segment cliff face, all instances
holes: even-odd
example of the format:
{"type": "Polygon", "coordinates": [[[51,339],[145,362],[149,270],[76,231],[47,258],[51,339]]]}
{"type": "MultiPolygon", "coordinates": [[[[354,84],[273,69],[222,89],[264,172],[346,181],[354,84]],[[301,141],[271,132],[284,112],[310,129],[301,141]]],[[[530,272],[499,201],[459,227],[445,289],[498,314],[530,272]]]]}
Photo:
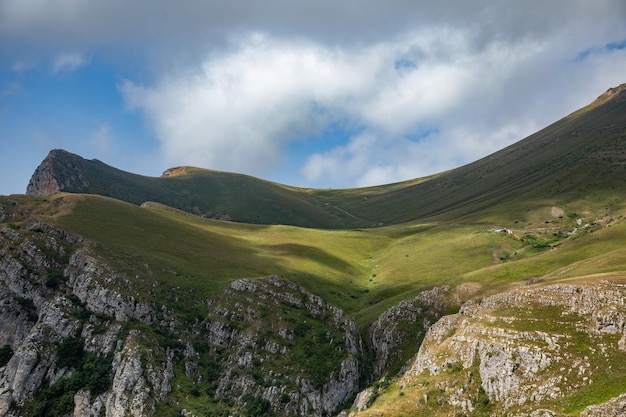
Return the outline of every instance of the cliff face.
{"type": "Polygon", "coordinates": [[[56,149],[51,151],[34,172],[27,187],[26,194],[40,196],[47,196],[63,190],[70,190],[74,192],[84,191],[89,186],[89,182],[84,171],[79,162],[81,158],[66,151],[56,149]]]}
{"type": "Polygon", "coordinates": [[[403,301],[383,313],[371,326],[369,332],[369,342],[374,355],[373,371],[371,379],[377,380],[384,376],[394,376],[416,352],[429,327],[443,315],[446,309],[446,304],[444,299],[450,288],[446,286],[421,293],[412,300],[403,301]]]}
{"type": "Polygon", "coordinates": [[[110,416],[151,414],[157,401],[161,401],[171,389],[169,383],[172,378],[171,353],[140,331],[130,329],[114,317],[146,319],[146,313],[132,298],[114,294],[99,283],[101,266],[86,253],[82,239],[33,219],[0,225],[0,317],[0,344],[10,357],[0,365],[0,416],[11,415],[96,415],[101,411],[110,416]],[[150,350],[140,349],[142,345],[150,345],[150,350]],[[90,284],[88,293],[82,290],[90,284]]]}
{"type": "MultiPolygon", "coordinates": [[[[207,351],[219,358],[215,371],[218,376],[213,395],[216,400],[234,400],[239,404],[255,402],[286,415],[322,416],[334,412],[352,396],[358,392],[363,352],[359,333],[354,322],[340,310],[329,305],[320,298],[282,278],[274,276],[269,278],[236,281],[219,297],[211,302],[207,319],[202,325],[207,335],[207,351]]],[[[200,360],[190,354],[186,368],[197,371],[188,372],[190,377],[202,377],[200,360]]]]}
{"type": "MultiPolygon", "coordinates": [[[[435,402],[466,413],[488,412],[492,415],[524,415],[540,408],[544,410],[544,415],[558,415],[548,408],[554,404],[575,404],[581,392],[610,397],[610,391],[598,392],[592,385],[596,379],[622,381],[614,373],[621,373],[622,363],[626,358],[626,287],[608,282],[575,285],[555,285],[539,288],[525,288],[489,297],[478,304],[466,304],[458,314],[444,317],[431,327],[416,357],[400,383],[404,388],[423,384],[429,375],[436,381],[436,390],[424,395],[424,403],[435,402]]],[[[586,415],[598,415],[591,410],[586,415]]],[[[615,393],[620,394],[618,387],[614,387],[615,393]]]]}

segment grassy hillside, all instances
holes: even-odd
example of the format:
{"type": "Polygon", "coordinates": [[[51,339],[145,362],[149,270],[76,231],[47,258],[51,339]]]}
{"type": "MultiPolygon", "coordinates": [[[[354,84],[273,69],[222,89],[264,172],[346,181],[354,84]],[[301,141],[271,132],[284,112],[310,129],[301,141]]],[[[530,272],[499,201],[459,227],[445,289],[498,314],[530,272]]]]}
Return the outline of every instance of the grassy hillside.
{"type": "Polygon", "coordinates": [[[55,216],[57,224],[92,240],[96,253],[139,285],[144,285],[147,297],[153,301],[177,303],[171,296],[172,287],[193,304],[214,294],[235,279],[277,274],[300,284],[359,319],[364,326],[388,307],[425,289],[446,284],[454,287],[466,283],[455,304],[467,298],[497,291],[539,277],[543,279],[560,278],[593,272],[626,271],[626,249],[621,248],[626,234],[622,211],[590,213],[583,217],[560,215],[561,211],[549,210],[545,218],[538,214],[535,223],[518,224],[511,234],[493,231],[497,225],[443,221],[357,230],[320,230],[277,225],[266,226],[214,221],[156,204],[141,207],[100,196],[60,194],[43,203],[49,217],[60,206],[66,214],[55,216]]]}
{"type": "Polygon", "coordinates": [[[570,214],[596,210],[607,204],[622,205],[625,184],[626,164],[626,84],[604,94],[597,101],[519,142],[471,164],[433,176],[395,184],[360,189],[328,190],[299,189],[242,175],[185,167],[174,170],[175,175],[161,178],[144,177],[124,172],[108,166],[97,160],[89,161],[63,151],[53,151],[54,173],[66,187],[64,191],[104,195],[139,205],[146,201],[156,201],[191,213],[214,218],[224,218],[244,223],[293,225],[313,228],[348,229],[405,223],[413,221],[444,220],[496,222],[526,221],[527,214],[537,208],[556,205],[566,209],[570,214]],[[71,180],[75,172],[81,172],[88,185],[71,180]]]}
{"type": "Polygon", "coordinates": [[[342,228],[350,226],[372,226],[371,222],[357,221],[348,215],[313,198],[306,190],[298,189],[244,175],[214,171],[190,167],[180,167],[176,169],[177,175],[156,178],[138,175],[119,170],[96,160],[86,160],[77,155],[60,150],[52,150],[47,159],[52,160],[53,174],[66,192],[95,194],[110,197],[137,205],[150,201],[159,202],[200,216],[237,221],[244,223],[267,224],[293,224],[309,227],[342,228]],[[85,181],[77,181],[78,176],[85,181]]]}

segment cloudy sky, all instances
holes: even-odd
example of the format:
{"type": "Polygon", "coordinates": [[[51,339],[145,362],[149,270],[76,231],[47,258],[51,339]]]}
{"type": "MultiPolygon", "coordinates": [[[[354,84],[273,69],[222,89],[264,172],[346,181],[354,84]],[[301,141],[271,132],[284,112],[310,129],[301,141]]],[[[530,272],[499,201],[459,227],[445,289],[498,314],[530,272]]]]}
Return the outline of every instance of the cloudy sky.
{"type": "Polygon", "coordinates": [[[238,172],[297,186],[333,188],[381,184],[428,175],[468,163],[519,140],[595,99],[610,87],[626,82],[626,3],[622,0],[439,0],[318,0],[314,1],[130,0],[0,0],[0,194],[23,193],[34,170],[51,149],[60,148],[132,172],[153,176],[172,166],[187,165],[238,172]]]}

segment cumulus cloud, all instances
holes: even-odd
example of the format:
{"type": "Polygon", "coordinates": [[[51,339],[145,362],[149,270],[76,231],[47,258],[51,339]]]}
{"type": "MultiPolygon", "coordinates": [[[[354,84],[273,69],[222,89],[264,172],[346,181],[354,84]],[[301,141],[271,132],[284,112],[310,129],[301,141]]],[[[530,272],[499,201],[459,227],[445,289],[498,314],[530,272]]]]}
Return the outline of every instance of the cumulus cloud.
{"type": "Polygon", "coordinates": [[[88,63],[81,54],[74,52],[66,52],[60,54],[55,57],[52,63],[51,69],[51,73],[54,75],[71,74],[88,63]]]}
{"type": "MultiPolygon", "coordinates": [[[[294,180],[306,184],[342,186],[369,185],[426,175],[469,162],[516,141],[586,103],[590,98],[584,88],[578,88],[591,76],[602,80],[602,89],[619,82],[626,58],[623,50],[604,49],[586,62],[576,59],[578,50],[568,44],[569,32],[547,39],[530,38],[511,43],[497,40],[477,48],[470,31],[446,27],[439,27],[405,33],[392,40],[347,48],[300,40],[287,40],[258,33],[238,38],[227,52],[209,55],[195,71],[167,75],[152,86],[126,81],[121,88],[128,105],[144,112],[161,144],[164,157],[172,164],[186,163],[265,176],[283,159],[289,143],[306,138],[313,141],[331,127],[340,123],[345,140],[334,148],[315,153],[306,158],[300,171],[303,178],[294,180]],[[558,69],[562,72],[556,81],[553,71],[558,69]],[[566,90],[566,84],[577,85],[576,89],[566,90]],[[554,100],[553,94],[561,94],[561,100],[554,100]]],[[[600,93],[595,83],[590,94],[600,93]]]]}
{"type": "MultiPolygon", "coordinates": [[[[171,161],[193,163],[220,169],[228,169],[255,173],[279,161],[282,147],[285,143],[315,133],[334,120],[345,115],[346,101],[350,101],[356,93],[369,87],[369,75],[364,73],[341,51],[326,49],[313,44],[287,42],[270,39],[257,34],[240,41],[237,50],[231,53],[208,58],[196,72],[182,77],[166,77],[158,85],[147,87],[126,81],[121,87],[129,107],[143,109],[162,145],[164,154],[171,161]]],[[[365,67],[369,67],[369,56],[358,58],[365,67]]]]}
{"type": "Polygon", "coordinates": [[[112,130],[111,126],[107,123],[100,123],[96,129],[91,133],[89,143],[92,148],[101,153],[107,153],[111,151],[115,145],[115,139],[112,130]]]}
{"type": "MultiPolygon", "coordinates": [[[[166,165],[188,164],[270,177],[277,166],[296,158],[300,169],[291,177],[274,180],[309,186],[353,186],[395,181],[430,174],[469,162],[516,141],[585,104],[607,88],[624,82],[626,3],[622,0],[493,1],[365,0],[358,3],[333,1],[297,2],[283,0],[228,2],[213,0],[189,0],[172,7],[169,0],[106,1],[70,0],[0,1],[0,59],[20,63],[19,48],[2,48],[10,43],[32,51],[43,46],[53,51],[85,51],[98,46],[117,58],[120,53],[139,55],[131,73],[150,78],[128,78],[118,86],[128,107],[142,114],[157,138],[166,165]],[[331,145],[318,146],[331,130],[337,134],[331,145]],[[296,142],[306,153],[292,154],[296,142]]],[[[79,53],[60,53],[53,62],[52,74],[71,73],[88,63],[79,53]]]]}

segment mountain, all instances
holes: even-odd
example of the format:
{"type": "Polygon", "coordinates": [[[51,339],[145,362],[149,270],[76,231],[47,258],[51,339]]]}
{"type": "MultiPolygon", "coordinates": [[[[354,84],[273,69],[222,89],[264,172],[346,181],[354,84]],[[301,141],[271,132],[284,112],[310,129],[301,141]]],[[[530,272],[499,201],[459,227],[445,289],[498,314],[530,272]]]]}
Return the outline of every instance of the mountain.
{"type": "Polygon", "coordinates": [[[213,171],[190,167],[182,167],[166,170],[161,178],[142,176],[121,171],[96,160],[87,160],[63,150],[52,150],[35,172],[27,188],[27,194],[43,196],[59,191],[95,194],[107,196],[138,205],[148,201],[157,202],[192,213],[212,218],[231,220],[247,223],[274,224],[289,224],[313,227],[339,228],[343,226],[344,213],[326,206],[302,190],[238,174],[213,171]]]}
{"type": "Polygon", "coordinates": [[[623,416],[626,412],[626,219],[623,149],[626,143],[625,85],[608,91],[595,102],[522,141],[477,162],[427,178],[370,188],[345,190],[298,189],[245,176],[184,167],[168,170],[163,178],[140,177],[60,150],[52,151],[33,175],[27,195],[0,196],[0,416],[336,416],[572,416],[623,416]]]}
{"type": "Polygon", "coordinates": [[[53,150],[37,169],[28,185],[27,194],[46,195],[59,191],[104,195],[139,205],[147,201],[154,201],[195,214],[247,223],[266,224],[282,224],[321,228],[352,228],[394,224],[430,219],[451,219],[478,213],[480,218],[488,220],[490,213],[508,212],[519,218],[528,209],[549,198],[554,205],[578,204],[590,194],[600,195],[621,186],[626,164],[626,143],[623,139],[626,120],[626,84],[608,90],[593,103],[538,132],[504,149],[468,165],[430,177],[376,187],[342,190],[315,190],[290,187],[247,176],[189,167],[183,167],[167,170],[161,178],[145,177],[118,170],[96,160],[90,161],[62,150],[53,150]]]}

